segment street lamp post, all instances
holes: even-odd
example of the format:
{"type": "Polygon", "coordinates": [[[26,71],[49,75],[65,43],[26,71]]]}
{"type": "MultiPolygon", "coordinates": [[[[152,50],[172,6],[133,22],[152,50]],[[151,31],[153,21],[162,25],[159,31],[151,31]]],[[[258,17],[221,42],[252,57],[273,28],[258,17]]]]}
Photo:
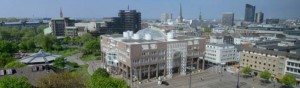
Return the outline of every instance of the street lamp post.
{"type": "Polygon", "coordinates": [[[239,86],[239,76],[241,75],[239,75],[241,67],[240,69],[240,61],[239,63],[238,70],[237,74],[238,72],[238,77],[237,84],[237,88],[241,88],[239,86]]]}

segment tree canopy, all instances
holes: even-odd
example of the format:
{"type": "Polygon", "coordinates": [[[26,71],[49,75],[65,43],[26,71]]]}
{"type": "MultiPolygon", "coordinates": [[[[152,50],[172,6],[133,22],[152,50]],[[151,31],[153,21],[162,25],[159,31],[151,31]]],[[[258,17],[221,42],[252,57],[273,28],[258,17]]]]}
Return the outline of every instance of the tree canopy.
{"type": "Polygon", "coordinates": [[[129,88],[129,87],[125,81],[125,80],[117,78],[113,78],[109,77],[109,75],[106,71],[105,69],[100,68],[96,70],[92,76],[88,83],[88,86],[91,88],[129,88]]]}
{"type": "Polygon", "coordinates": [[[0,88],[33,88],[33,86],[28,82],[26,78],[22,77],[23,78],[18,78],[14,76],[5,76],[1,78],[0,81],[0,88]]]}
{"type": "Polygon", "coordinates": [[[260,77],[266,80],[270,79],[272,76],[272,74],[267,70],[264,71],[260,73],[260,77]]]}
{"type": "Polygon", "coordinates": [[[288,86],[291,86],[296,84],[297,80],[296,81],[296,76],[292,74],[285,74],[282,80],[281,81],[282,83],[288,86]]]}
{"type": "Polygon", "coordinates": [[[40,88],[86,88],[85,83],[85,79],[81,76],[77,74],[72,74],[69,72],[65,72],[61,73],[57,73],[59,74],[51,73],[48,75],[39,79],[38,78],[38,82],[37,86],[40,88]]]}
{"type": "Polygon", "coordinates": [[[65,67],[65,61],[64,57],[59,57],[55,59],[53,63],[53,66],[57,68],[60,68],[61,69],[65,67]]]}
{"type": "Polygon", "coordinates": [[[7,64],[6,64],[4,68],[17,68],[26,66],[26,64],[22,63],[21,63],[17,60],[13,60],[15,61],[10,62],[7,64]]]}
{"type": "Polygon", "coordinates": [[[248,74],[253,71],[252,70],[248,65],[246,68],[245,66],[242,70],[243,73],[248,74]]]}
{"type": "Polygon", "coordinates": [[[104,69],[100,68],[98,69],[94,72],[92,76],[96,77],[100,77],[107,78],[110,76],[109,73],[104,69]]]}
{"type": "Polygon", "coordinates": [[[89,54],[93,52],[96,52],[100,50],[100,44],[99,40],[95,39],[94,40],[88,41],[84,43],[84,52],[85,54],[89,54]]]}

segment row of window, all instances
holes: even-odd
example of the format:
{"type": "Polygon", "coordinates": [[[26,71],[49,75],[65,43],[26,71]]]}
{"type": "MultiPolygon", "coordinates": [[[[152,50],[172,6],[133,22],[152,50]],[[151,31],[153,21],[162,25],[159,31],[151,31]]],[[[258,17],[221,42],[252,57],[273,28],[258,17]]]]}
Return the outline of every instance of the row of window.
{"type": "MultiPolygon", "coordinates": [[[[266,63],[270,63],[267,65],[270,67],[271,66],[270,62],[268,62],[264,61],[263,65],[266,65],[266,63]]],[[[258,64],[256,63],[261,64],[263,63],[255,61],[255,62],[253,63],[258,64]]],[[[246,61],[247,62],[249,62],[248,58],[246,61]]],[[[245,59],[242,60],[245,61],[245,59]]],[[[275,65],[272,66],[275,67],[275,65]]]]}
{"type": "MultiPolygon", "coordinates": [[[[266,54],[262,53],[259,53],[262,55],[269,56],[273,56],[277,57],[277,55],[275,55],[264,53],[266,54]]],[[[248,51],[248,54],[252,53],[256,53],[254,52],[248,51]]],[[[245,52],[247,52],[246,50],[245,52]]]]}
{"type": "Polygon", "coordinates": [[[296,67],[300,67],[300,63],[298,63],[288,62],[287,65],[296,67]]]}
{"type": "Polygon", "coordinates": [[[287,71],[298,73],[300,73],[300,69],[298,69],[287,67],[287,71]]]}
{"type": "MultiPolygon", "coordinates": [[[[260,66],[257,66],[255,65],[253,66],[253,65],[249,65],[249,67],[251,67],[251,68],[254,67],[254,68],[260,68],[260,66]]],[[[270,68],[262,67],[263,70],[270,70],[270,68]]],[[[281,68],[278,70],[283,71],[283,69],[281,68]]],[[[275,71],[273,67],[272,71],[275,71]]],[[[248,66],[248,64],[245,64],[246,66],[248,66]]],[[[243,63],[244,64],[244,63],[243,63]]],[[[275,66],[274,67],[275,67],[275,66]]]]}
{"type": "Polygon", "coordinates": [[[226,61],[231,60],[235,60],[235,58],[227,58],[225,59],[221,59],[221,61],[226,61]]]}
{"type": "Polygon", "coordinates": [[[152,62],[163,61],[165,57],[161,56],[162,57],[154,57],[141,59],[133,60],[133,63],[136,64],[145,63],[152,62]]]}
{"type": "Polygon", "coordinates": [[[164,55],[165,53],[165,51],[163,50],[158,51],[160,50],[156,51],[144,51],[142,52],[142,56],[153,55],[159,54],[160,55],[164,55]]]}
{"type": "Polygon", "coordinates": [[[217,60],[215,59],[217,58],[214,58],[206,56],[205,59],[217,60]]]}

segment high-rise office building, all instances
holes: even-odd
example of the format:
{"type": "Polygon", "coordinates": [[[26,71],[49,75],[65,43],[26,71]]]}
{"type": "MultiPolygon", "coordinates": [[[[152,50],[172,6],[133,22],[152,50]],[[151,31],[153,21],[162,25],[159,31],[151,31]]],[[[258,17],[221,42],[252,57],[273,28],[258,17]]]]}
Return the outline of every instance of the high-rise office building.
{"type": "Polygon", "coordinates": [[[259,12],[255,14],[255,22],[258,23],[263,23],[264,15],[264,13],[260,12],[259,12]]]}
{"type": "Polygon", "coordinates": [[[244,21],[250,22],[254,22],[255,8],[255,6],[248,4],[246,4],[245,11],[245,16],[244,21]]]}
{"type": "Polygon", "coordinates": [[[233,26],[234,24],[234,13],[230,12],[225,13],[223,14],[222,23],[223,26],[233,26]]]}
{"type": "Polygon", "coordinates": [[[163,22],[167,22],[167,21],[172,19],[172,13],[162,13],[160,17],[160,21],[163,22]]]}
{"type": "Polygon", "coordinates": [[[127,9],[129,10],[120,10],[119,14],[117,15],[120,17],[107,17],[103,19],[104,23],[102,25],[101,23],[101,28],[99,29],[102,29],[102,34],[109,33],[123,33],[125,31],[130,31],[128,30],[135,32],[136,32],[141,29],[141,13],[136,11],[137,10],[131,10],[127,9]]]}
{"type": "Polygon", "coordinates": [[[67,36],[68,34],[66,28],[67,27],[71,27],[75,26],[75,20],[70,18],[65,17],[63,18],[52,18],[50,22],[49,23],[50,26],[52,30],[52,35],[59,36],[67,36]]]}
{"type": "Polygon", "coordinates": [[[141,13],[136,11],[137,10],[131,10],[127,9],[129,10],[120,10],[119,15],[120,18],[123,23],[123,25],[124,31],[128,31],[130,30],[134,32],[136,32],[141,29],[141,13]]]}

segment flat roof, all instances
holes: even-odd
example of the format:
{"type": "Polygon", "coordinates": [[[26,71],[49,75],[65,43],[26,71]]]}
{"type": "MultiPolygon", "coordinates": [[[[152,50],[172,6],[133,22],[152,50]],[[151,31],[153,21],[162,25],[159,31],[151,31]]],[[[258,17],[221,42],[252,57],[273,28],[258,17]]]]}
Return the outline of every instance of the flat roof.
{"type": "Polygon", "coordinates": [[[249,51],[254,52],[268,54],[273,55],[277,55],[284,56],[296,59],[300,59],[300,55],[298,54],[293,54],[285,52],[279,51],[267,50],[255,48],[244,48],[245,51],[249,51]]]}
{"type": "Polygon", "coordinates": [[[220,44],[212,43],[208,43],[205,45],[209,45],[221,47],[233,46],[235,45],[225,44],[220,44]]]}

